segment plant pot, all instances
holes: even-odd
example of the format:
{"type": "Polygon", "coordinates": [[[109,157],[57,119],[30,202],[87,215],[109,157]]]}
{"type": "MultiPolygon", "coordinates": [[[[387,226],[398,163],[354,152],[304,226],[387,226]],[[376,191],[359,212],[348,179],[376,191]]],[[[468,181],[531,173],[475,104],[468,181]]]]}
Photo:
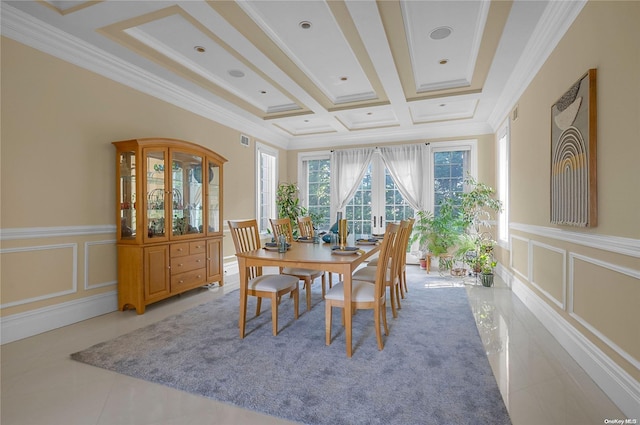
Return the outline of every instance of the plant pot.
{"type": "Polygon", "coordinates": [[[456,276],[458,277],[462,276],[466,276],[467,272],[467,270],[466,268],[462,268],[458,267],[456,268],[452,268],[450,273],[451,273],[452,276],[456,276]]]}
{"type": "Polygon", "coordinates": [[[427,261],[426,258],[422,258],[424,259],[420,259],[419,262],[420,269],[425,270],[426,270],[427,261]]]}
{"type": "Polygon", "coordinates": [[[484,274],[480,274],[480,280],[483,286],[485,287],[489,287],[493,286],[494,278],[494,274],[486,274],[482,273],[484,274]]]}

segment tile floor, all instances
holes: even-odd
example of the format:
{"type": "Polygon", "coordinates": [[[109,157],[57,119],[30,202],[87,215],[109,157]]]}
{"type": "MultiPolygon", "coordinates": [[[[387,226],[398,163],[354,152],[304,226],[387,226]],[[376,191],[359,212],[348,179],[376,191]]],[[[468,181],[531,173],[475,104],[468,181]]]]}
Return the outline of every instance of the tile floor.
{"type": "MultiPolygon", "coordinates": [[[[107,425],[125,424],[148,425],[255,424],[266,425],[284,424],[289,422],[100,369],[70,360],[69,354],[151,323],[221,295],[238,285],[231,276],[223,288],[199,289],[151,306],[144,315],[138,316],[133,311],[115,312],[1,346],[1,390],[0,423],[7,425],[107,425]]],[[[603,424],[606,418],[624,418],[623,414],[572,359],[504,283],[497,281],[493,288],[466,285],[469,299],[495,375],[514,425],[589,424],[603,424]]],[[[416,266],[409,266],[409,285],[460,285],[460,281],[438,278],[437,271],[427,275],[416,266]]]]}

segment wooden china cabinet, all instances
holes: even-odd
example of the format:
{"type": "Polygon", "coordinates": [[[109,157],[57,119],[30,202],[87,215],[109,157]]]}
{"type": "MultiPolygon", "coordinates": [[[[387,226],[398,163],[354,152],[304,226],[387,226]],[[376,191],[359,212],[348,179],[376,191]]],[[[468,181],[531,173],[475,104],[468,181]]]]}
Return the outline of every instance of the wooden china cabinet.
{"type": "Polygon", "coordinates": [[[112,142],[116,148],[116,196],[118,271],[118,306],[120,310],[135,308],[138,314],[143,314],[147,305],[194,288],[216,282],[223,286],[222,245],[222,202],[223,164],[228,160],[212,151],[193,143],[174,139],[149,138],[112,142]]]}

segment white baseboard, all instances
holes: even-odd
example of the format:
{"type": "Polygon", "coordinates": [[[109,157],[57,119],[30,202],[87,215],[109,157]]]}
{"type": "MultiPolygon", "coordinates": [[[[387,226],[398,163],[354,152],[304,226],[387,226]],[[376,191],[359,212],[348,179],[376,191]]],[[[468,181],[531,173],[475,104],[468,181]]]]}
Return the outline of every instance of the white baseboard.
{"type": "Polygon", "coordinates": [[[640,383],[614,362],[594,344],[574,328],[559,314],[535,293],[515,275],[510,273],[505,268],[499,268],[498,272],[507,284],[511,287],[514,294],[520,299],[562,346],[622,411],[629,418],[640,418],[640,383]]]}
{"type": "Polygon", "coordinates": [[[117,290],[108,292],[39,309],[0,318],[1,339],[0,343],[4,344],[32,336],[94,317],[109,313],[117,310],[117,290]]]}

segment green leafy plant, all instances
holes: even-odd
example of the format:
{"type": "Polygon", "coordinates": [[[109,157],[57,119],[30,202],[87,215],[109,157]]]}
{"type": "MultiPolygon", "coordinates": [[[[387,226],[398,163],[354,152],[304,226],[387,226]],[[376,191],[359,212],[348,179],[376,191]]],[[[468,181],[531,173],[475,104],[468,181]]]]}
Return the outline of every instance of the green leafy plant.
{"type": "Polygon", "coordinates": [[[454,206],[452,199],[447,197],[441,202],[438,214],[434,216],[430,211],[418,211],[416,220],[411,238],[411,243],[418,242],[420,251],[424,255],[428,252],[435,256],[440,256],[449,252],[449,250],[457,244],[463,231],[462,223],[454,206]]]}
{"type": "Polygon", "coordinates": [[[494,269],[497,265],[497,263],[493,257],[492,253],[485,252],[480,254],[478,258],[478,264],[480,271],[480,273],[485,274],[493,274],[494,269]]]}
{"type": "Polygon", "coordinates": [[[410,239],[410,244],[418,243],[418,248],[420,252],[420,256],[424,259],[428,250],[429,235],[431,231],[431,225],[433,218],[433,214],[429,211],[421,210],[417,212],[417,216],[410,239]]]}
{"type": "Polygon", "coordinates": [[[294,183],[283,183],[285,182],[279,184],[276,195],[276,204],[279,218],[289,218],[294,237],[297,237],[299,233],[298,224],[298,217],[306,215],[308,210],[300,205],[300,201],[298,196],[299,192],[298,186],[294,183]]]}
{"type": "Polygon", "coordinates": [[[460,195],[460,211],[462,224],[466,230],[473,227],[477,234],[481,225],[490,229],[491,212],[496,213],[501,211],[502,207],[501,201],[495,198],[495,189],[483,183],[477,182],[472,176],[468,175],[465,179],[464,183],[470,189],[460,195]]]}

